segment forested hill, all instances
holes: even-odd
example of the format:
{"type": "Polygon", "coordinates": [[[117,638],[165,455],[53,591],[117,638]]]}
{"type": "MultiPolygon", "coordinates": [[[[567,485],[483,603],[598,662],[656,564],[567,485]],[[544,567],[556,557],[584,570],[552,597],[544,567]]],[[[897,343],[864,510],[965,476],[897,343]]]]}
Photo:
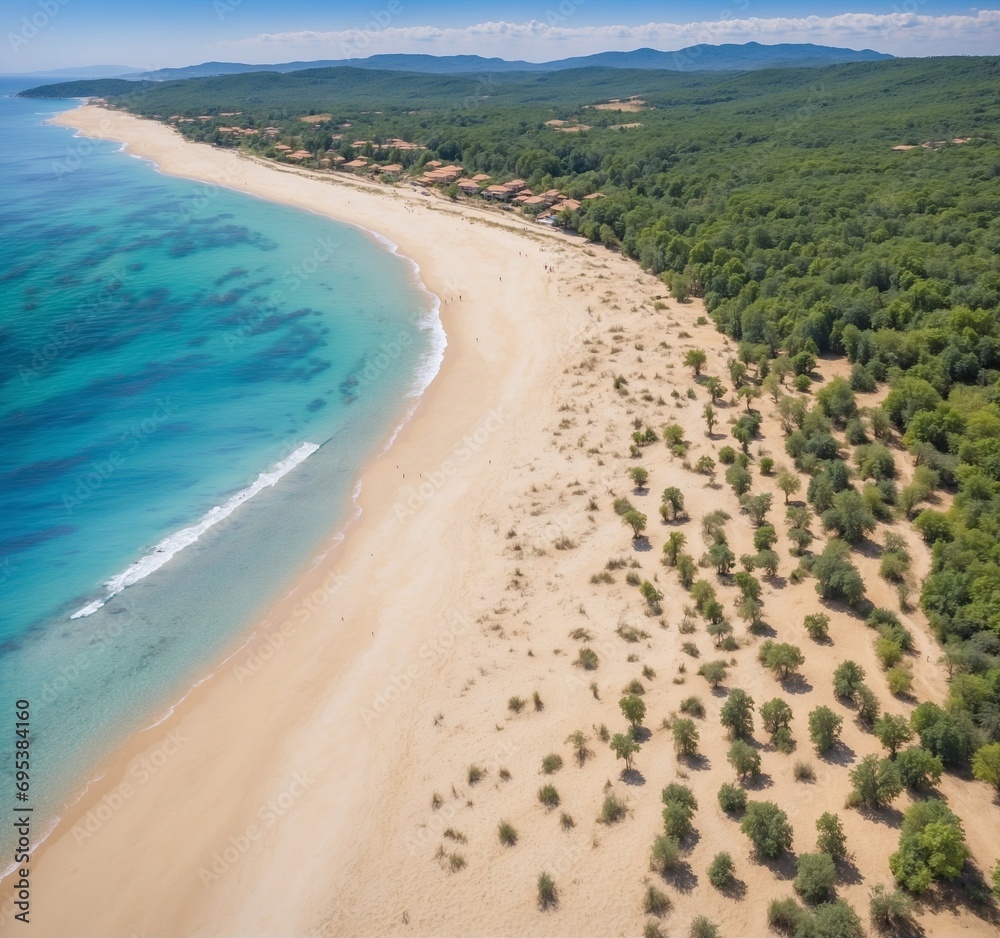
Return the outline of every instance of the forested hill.
{"type": "MultiPolygon", "coordinates": [[[[581,204],[561,214],[562,222],[661,275],[676,296],[701,295],[718,326],[740,343],[733,382],[765,382],[767,372],[793,376],[797,393],[781,397],[788,416],[788,454],[814,477],[807,496],[817,512],[828,512],[838,491],[854,487],[873,517],[911,519],[933,549],[933,570],[922,587],[921,601],[955,672],[949,711],[936,715],[925,742],[949,764],[962,764],[982,741],[1000,736],[1000,58],[964,57],[855,63],[815,69],[774,69],[735,75],[589,68],[484,79],[344,69],[242,75],[134,86],[124,95],[86,90],[97,82],[57,87],[59,95],[110,94],[113,105],[168,119],[187,136],[281,160],[278,144],[308,156],[300,165],[315,166],[328,154],[398,164],[415,176],[432,159],[459,164],[466,175],[487,174],[497,183],[520,177],[536,192],[557,188],[581,204]],[[825,352],[848,356],[852,364],[850,383],[824,395],[806,417],[814,359],[825,352]],[[854,393],[890,385],[884,407],[858,414],[854,393]],[[898,485],[892,446],[902,445],[916,467],[911,484],[898,485]],[[590,105],[638,96],[609,109],[590,105]],[[419,146],[400,149],[397,137],[419,146]]],[[[898,578],[907,603],[905,566],[886,564],[885,576],[898,578]]]]}

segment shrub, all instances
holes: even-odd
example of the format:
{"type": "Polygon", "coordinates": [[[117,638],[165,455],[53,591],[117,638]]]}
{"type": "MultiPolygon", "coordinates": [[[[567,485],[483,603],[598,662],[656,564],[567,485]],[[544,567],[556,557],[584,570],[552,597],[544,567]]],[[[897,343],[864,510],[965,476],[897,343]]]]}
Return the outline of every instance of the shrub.
{"type": "Polygon", "coordinates": [[[692,820],[693,811],[690,807],[680,802],[669,802],[663,810],[664,833],[681,841],[692,832],[692,820]]]}
{"type": "Polygon", "coordinates": [[[729,730],[732,739],[745,739],[751,737],[753,730],[753,717],[754,703],[752,698],[741,689],[735,688],[729,695],[720,712],[720,723],[729,730]]]}
{"type": "Polygon", "coordinates": [[[579,649],[577,660],[573,663],[585,670],[595,670],[599,664],[599,660],[597,654],[591,648],[584,646],[579,649]]]}
{"type": "Polygon", "coordinates": [[[791,898],[781,900],[772,900],[769,904],[767,912],[767,921],[770,928],[789,936],[796,934],[799,925],[808,915],[805,910],[801,908],[795,900],[791,898]]]}
{"type": "Polygon", "coordinates": [[[518,834],[514,826],[505,820],[501,820],[498,825],[498,838],[502,845],[509,846],[515,846],[518,840],[518,834]]]}
{"type": "Polygon", "coordinates": [[[792,887],[808,903],[813,905],[831,898],[834,885],[836,881],[836,871],[833,859],[825,853],[800,854],[796,861],[796,875],[792,887]]]}
{"type": "Polygon", "coordinates": [[[773,801],[749,802],[740,829],[747,835],[761,856],[771,859],[779,858],[784,850],[791,847],[793,833],[786,814],[773,801]]]}
{"type": "Polygon", "coordinates": [[[599,818],[602,823],[609,824],[615,823],[623,818],[627,811],[627,805],[625,801],[617,796],[613,793],[609,793],[605,798],[603,802],[599,818]]]}
{"type": "Polygon", "coordinates": [[[730,783],[724,783],[720,788],[717,797],[720,808],[727,813],[739,813],[745,810],[747,803],[747,794],[744,789],[730,783]]]}
{"type": "Polygon", "coordinates": [[[679,708],[681,712],[686,713],[692,716],[704,719],[705,711],[704,705],[699,697],[695,696],[689,696],[682,701],[679,708]]]}
{"type": "Polygon", "coordinates": [[[732,744],[727,754],[727,760],[732,766],[738,777],[742,780],[751,775],[755,776],[760,774],[761,758],[757,750],[741,739],[737,739],[732,744]]]}
{"type": "Polygon", "coordinates": [[[542,763],[542,770],[544,774],[552,774],[562,768],[563,764],[563,759],[559,754],[551,753],[543,758],[542,763]]]}
{"type": "Polygon", "coordinates": [[[545,910],[558,904],[558,891],[556,886],[550,875],[546,872],[542,872],[539,876],[537,882],[537,888],[538,904],[540,909],[545,910]]]}
{"type": "Polygon", "coordinates": [[[681,804],[692,812],[697,810],[698,805],[694,792],[689,786],[679,783],[670,783],[661,791],[661,799],[664,804],[681,804]]]}
{"type": "Polygon", "coordinates": [[[881,705],[876,695],[867,685],[861,684],[855,693],[854,698],[859,720],[868,726],[872,726],[879,718],[881,711],[881,705]]]}
{"type": "Polygon", "coordinates": [[[887,684],[891,693],[896,696],[907,696],[911,692],[913,681],[911,671],[906,667],[892,667],[886,673],[887,684]]]}
{"type": "Polygon", "coordinates": [[[474,764],[469,766],[467,773],[467,779],[470,786],[478,783],[486,774],[485,770],[474,764]]]}
{"type": "Polygon", "coordinates": [[[851,906],[841,899],[833,902],[824,903],[816,907],[812,915],[812,923],[813,933],[820,938],[863,938],[864,930],[860,919],[851,906]]]}
{"type": "Polygon", "coordinates": [[[897,889],[890,892],[881,884],[871,886],[869,917],[873,928],[881,934],[896,935],[910,930],[913,924],[911,916],[913,903],[909,896],[897,889]]]}
{"type": "Polygon", "coordinates": [[[846,860],[846,839],[840,819],[832,813],[826,812],[816,821],[817,835],[817,850],[832,857],[834,861],[846,860]]]}
{"type": "Polygon", "coordinates": [[[827,544],[823,551],[815,558],[812,571],[817,580],[817,592],[823,599],[841,599],[853,606],[860,602],[864,595],[864,583],[857,569],[849,559],[850,547],[846,542],[834,537],[827,544]]]}
{"type": "Polygon", "coordinates": [[[525,701],[518,696],[511,696],[508,701],[508,709],[516,714],[521,712],[521,711],[525,705],[525,701]]]}
{"type": "Polygon", "coordinates": [[[651,883],[647,883],[643,903],[644,911],[648,914],[659,916],[666,914],[671,909],[671,903],[669,897],[663,892],[651,883]]]}
{"type": "Polygon", "coordinates": [[[566,742],[572,745],[574,750],[574,754],[580,766],[584,765],[588,757],[594,753],[586,746],[590,738],[582,731],[577,730],[572,733],[567,737],[566,742]]]}
{"type": "Polygon", "coordinates": [[[836,714],[829,708],[821,705],[809,713],[808,720],[810,737],[818,752],[823,753],[828,752],[838,740],[843,722],[842,718],[836,714]]]}
{"type": "Polygon", "coordinates": [[[800,760],[796,762],[793,770],[793,774],[796,781],[807,781],[811,782],[815,780],[815,770],[811,764],[800,760]]]}
{"type": "Polygon", "coordinates": [[[805,629],[811,638],[816,641],[821,641],[827,639],[830,619],[828,615],[824,613],[816,613],[805,616],[803,624],[805,629]]]}
{"type": "Polygon", "coordinates": [[[557,807],[560,803],[560,797],[555,787],[549,783],[538,790],[538,800],[548,808],[552,808],[557,807]]]}
{"type": "Polygon", "coordinates": [[[730,853],[722,851],[716,854],[708,868],[707,875],[711,884],[721,890],[728,888],[734,881],[734,866],[730,853]]]}
{"type": "Polygon", "coordinates": [[[575,822],[572,816],[563,810],[560,817],[560,825],[563,830],[569,830],[575,826],[575,822]]]}
{"type": "Polygon", "coordinates": [[[694,918],[690,925],[688,934],[689,938],[720,938],[720,933],[718,927],[703,915],[699,915],[694,918]]]}
{"type": "Polygon", "coordinates": [[[650,868],[664,875],[679,862],[681,853],[680,842],[674,837],[663,833],[654,840],[651,850],[650,868]]]}

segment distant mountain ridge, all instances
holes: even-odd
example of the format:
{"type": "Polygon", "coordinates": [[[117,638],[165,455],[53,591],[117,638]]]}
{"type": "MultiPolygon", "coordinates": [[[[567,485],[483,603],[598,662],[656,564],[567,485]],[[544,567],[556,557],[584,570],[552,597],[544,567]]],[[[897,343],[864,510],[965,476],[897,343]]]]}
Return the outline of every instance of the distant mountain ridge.
{"type": "Polygon", "coordinates": [[[283,73],[311,69],[347,66],[357,68],[437,74],[451,74],[483,72],[530,72],[553,71],[594,66],[615,68],[684,71],[747,71],[778,67],[813,67],[853,62],[888,60],[894,56],[868,49],[858,50],[809,44],[788,43],[772,45],[750,42],[745,44],[697,45],[674,51],[662,51],[646,48],[625,52],[606,52],[539,63],[471,55],[437,56],[422,54],[380,54],[361,59],[317,60],[258,65],[239,63],[213,62],[179,68],[167,68],[145,73],[130,73],[124,77],[158,81],[267,71],[283,73]]]}

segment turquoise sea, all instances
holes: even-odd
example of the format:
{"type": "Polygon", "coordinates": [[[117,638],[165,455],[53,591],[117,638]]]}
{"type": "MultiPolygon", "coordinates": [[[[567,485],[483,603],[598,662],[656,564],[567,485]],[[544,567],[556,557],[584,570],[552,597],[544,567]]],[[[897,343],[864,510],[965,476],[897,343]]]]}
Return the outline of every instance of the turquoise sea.
{"type": "Polygon", "coordinates": [[[13,793],[13,726],[16,701],[29,700],[31,716],[31,794],[36,837],[54,822],[108,752],[131,733],[152,724],[201,679],[297,572],[314,561],[352,519],[360,466],[388,441],[438,367],[444,342],[435,299],[421,287],[415,266],[370,233],[215,186],[167,177],[117,144],[88,140],[44,121],[76,103],[18,99],[10,94],[35,82],[0,78],[0,174],[6,192],[0,210],[0,791],[13,793]]]}

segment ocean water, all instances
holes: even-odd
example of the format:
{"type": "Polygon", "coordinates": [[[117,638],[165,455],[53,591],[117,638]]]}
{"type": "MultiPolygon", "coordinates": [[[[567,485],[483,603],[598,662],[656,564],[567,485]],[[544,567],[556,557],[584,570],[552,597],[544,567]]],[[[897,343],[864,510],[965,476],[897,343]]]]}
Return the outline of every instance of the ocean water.
{"type": "Polygon", "coordinates": [[[10,98],[25,80],[0,79],[0,173],[5,191],[0,220],[0,790],[11,792],[14,703],[31,702],[31,789],[36,838],[61,813],[115,743],[151,724],[207,674],[267,601],[331,545],[331,534],[350,523],[360,466],[391,437],[437,368],[444,342],[434,298],[421,287],[414,265],[367,232],[221,188],[164,176],[117,144],[88,140],[44,121],[75,103],[10,98]]]}

